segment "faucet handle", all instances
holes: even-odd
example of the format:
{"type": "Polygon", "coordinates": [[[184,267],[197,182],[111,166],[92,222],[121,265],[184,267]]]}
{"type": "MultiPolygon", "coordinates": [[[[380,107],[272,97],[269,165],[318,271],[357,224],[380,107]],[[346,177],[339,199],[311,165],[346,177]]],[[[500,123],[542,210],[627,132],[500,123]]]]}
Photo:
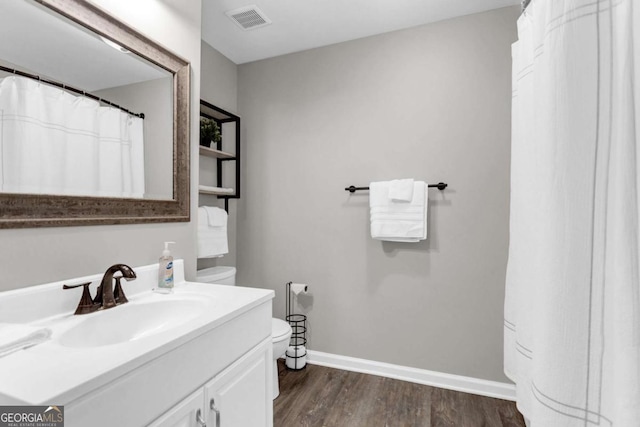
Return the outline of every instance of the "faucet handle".
{"type": "MultiPolygon", "coordinates": [[[[128,300],[125,295],[120,281],[123,277],[124,276],[116,276],[118,277],[114,277],[116,283],[115,287],[114,292],[113,291],[115,301],[117,305],[123,304],[128,302],[128,300]]],[[[128,280],[126,277],[124,278],[128,280]]]]}
{"type": "Polygon", "coordinates": [[[73,285],[68,285],[64,284],[63,287],[64,290],[76,288],[81,286],[85,286],[85,287],[91,284],[93,282],[87,282],[85,283],[73,285]]]}
{"type": "Polygon", "coordinates": [[[85,283],[74,285],[68,285],[64,284],[63,287],[64,290],[73,289],[81,286],[83,287],[83,291],[81,299],[75,312],[74,313],[75,315],[84,314],[90,313],[97,310],[98,306],[94,305],[89,290],[89,286],[92,282],[85,283]]]}

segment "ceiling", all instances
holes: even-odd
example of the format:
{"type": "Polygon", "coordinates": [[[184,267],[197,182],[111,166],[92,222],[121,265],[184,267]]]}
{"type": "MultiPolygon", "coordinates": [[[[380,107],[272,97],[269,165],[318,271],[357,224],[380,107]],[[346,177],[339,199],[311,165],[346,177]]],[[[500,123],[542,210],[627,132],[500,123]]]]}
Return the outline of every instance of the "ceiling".
{"type": "Polygon", "coordinates": [[[522,0],[202,0],[202,39],[235,63],[239,64],[384,33],[412,27],[428,23],[503,7],[520,4],[522,0]],[[226,16],[224,12],[255,4],[273,24],[248,30],[244,30],[226,16]]]}

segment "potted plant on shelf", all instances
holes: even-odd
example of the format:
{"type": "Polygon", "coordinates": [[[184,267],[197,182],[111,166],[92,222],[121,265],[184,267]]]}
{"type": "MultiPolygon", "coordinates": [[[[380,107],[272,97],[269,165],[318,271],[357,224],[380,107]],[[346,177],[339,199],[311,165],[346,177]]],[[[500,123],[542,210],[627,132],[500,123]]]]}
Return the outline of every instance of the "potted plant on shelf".
{"type": "Polygon", "coordinates": [[[220,129],[216,121],[212,119],[205,117],[200,117],[200,144],[207,147],[211,147],[212,143],[216,144],[213,148],[217,147],[217,144],[222,140],[220,129]]]}

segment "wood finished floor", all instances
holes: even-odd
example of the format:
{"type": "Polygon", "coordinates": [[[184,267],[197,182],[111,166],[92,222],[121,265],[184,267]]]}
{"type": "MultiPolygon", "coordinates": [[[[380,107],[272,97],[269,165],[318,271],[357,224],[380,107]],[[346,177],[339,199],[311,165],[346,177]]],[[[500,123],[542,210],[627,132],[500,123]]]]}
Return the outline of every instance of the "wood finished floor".
{"type": "Polygon", "coordinates": [[[458,392],[376,376],[311,365],[300,371],[289,371],[280,360],[278,365],[280,385],[280,395],[274,402],[274,427],[410,427],[525,427],[524,421],[513,402],[458,392]]]}

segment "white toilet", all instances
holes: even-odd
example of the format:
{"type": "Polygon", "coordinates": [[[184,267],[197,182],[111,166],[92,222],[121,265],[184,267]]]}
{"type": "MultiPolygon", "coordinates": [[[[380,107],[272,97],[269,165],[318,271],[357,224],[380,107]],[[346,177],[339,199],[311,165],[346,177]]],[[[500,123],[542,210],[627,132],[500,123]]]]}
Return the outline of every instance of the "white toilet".
{"type": "MultiPolygon", "coordinates": [[[[277,359],[285,354],[288,347],[292,331],[291,326],[286,322],[280,319],[272,318],[272,325],[273,359],[274,360],[273,375],[273,393],[272,398],[274,399],[279,395],[278,374],[277,359]]],[[[197,282],[227,285],[235,285],[236,267],[220,266],[218,267],[213,267],[197,271],[197,282]]]]}

